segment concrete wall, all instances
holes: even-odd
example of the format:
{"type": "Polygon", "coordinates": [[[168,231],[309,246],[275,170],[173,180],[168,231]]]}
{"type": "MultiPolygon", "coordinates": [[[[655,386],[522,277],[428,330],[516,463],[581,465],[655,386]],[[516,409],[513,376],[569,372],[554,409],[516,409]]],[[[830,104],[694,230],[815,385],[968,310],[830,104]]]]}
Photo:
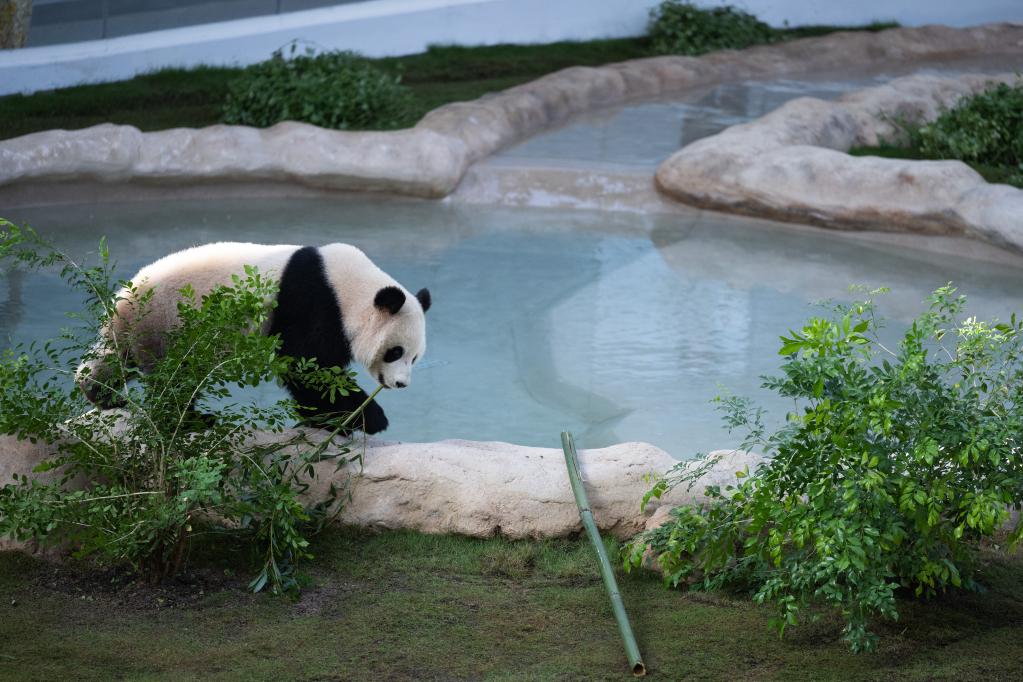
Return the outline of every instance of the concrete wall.
{"type": "MultiPolygon", "coordinates": [[[[352,49],[373,57],[421,52],[431,43],[490,44],[505,42],[531,43],[643,34],[650,10],[659,0],[374,0],[333,7],[164,30],[109,39],[0,52],[0,94],[25,93],[84,83],[120,80],[160,68],[211,65],[245,65],[266,59],[272,51],[298,38],[322,49],[352,49]]],[[[888,0],[859,0],[855,2],[808,2],[804,0],[730,0],[773,24],[864,23],[877,19],[896,20],[907,25],[942,23],[959,26],[992,21],[1023,21],[1023,0],[913,0],[893,3],[888,0]]],[[[703,2],[707,5],[729,2],[703,2]]]]}
{"type": "Polygon", "coordinates": [[[145,32],[307,10],[371,0],[33,0],[33,11],[28,46],[34,47],[109,38],[145,32]]]}

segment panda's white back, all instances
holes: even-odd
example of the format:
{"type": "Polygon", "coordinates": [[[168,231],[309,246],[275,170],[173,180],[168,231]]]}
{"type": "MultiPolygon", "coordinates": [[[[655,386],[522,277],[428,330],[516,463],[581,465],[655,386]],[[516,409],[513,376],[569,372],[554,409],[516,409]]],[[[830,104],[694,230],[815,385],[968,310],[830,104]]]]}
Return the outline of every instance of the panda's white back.
{"type": "Polygon", "coordinates": [[[230,285],[233,275],[242,275],[246,265],[255,266],[261,275],[278,280],[291,255],[300,247],[292,245],[267,245],[232,242],[221,242],[194,247],[168,255],[142,268],[131,280],[135,289],[134,296],[123,293],[117,307],[118,314],[114,321],[114,331],[123,332],[125,322],[131,321],[137,341],[136,356],[149,355],[157,357],[163,354],[163,337],[166,331],[178,324],[177,304],[180,299],[180,290],[190,285],[195,292],[197,300],[219,285],[230,285]],[[133,301],[150,290],[154,290],[141,319],[136,318],[133,301]]]}
{"type": "Polygon", "coordinates": [[[186,285],[191,285],[200,297],[218,285],[230,284],[232,275],[243,273],[246,265],[255,266],[262,275],[278,280],[290,256],[300,247],[295,245],[269,245],[235,242],[220,242],[190,248],[166,256],[142,268],[132,279],[133,284],[142,290],[156,287],[164,292],[174,295],[186,285]]]}

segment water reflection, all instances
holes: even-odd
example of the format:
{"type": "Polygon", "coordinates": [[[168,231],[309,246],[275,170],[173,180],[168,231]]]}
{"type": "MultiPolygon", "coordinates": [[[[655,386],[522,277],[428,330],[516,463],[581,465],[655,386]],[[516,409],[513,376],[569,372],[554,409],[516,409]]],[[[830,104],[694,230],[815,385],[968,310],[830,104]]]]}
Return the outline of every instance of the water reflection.
{"type": "Polygon", "coordinates": [[[5,340],[12,336],[22,319],[24,313],[23,288],[25,274],[19,267],[9,267],[4,272],[2,279],[6,292],[5,300],[0,303],[0,338],[5,340]]]}
{"type": "MultiPolygon", "coordinates": [[[[778,337],[814,313],[809,303],[824,298],[849,298],[845,288],[852,283],[894,288],[881,307],[897,324],[919,313],[928,292],[952,279],[961,286],[979,316],[1006,318],[1012,310],[1022,310],[1023,270],[1018,263],[1004,265],[852,241],[835,234],[798,230],[709,214],[643,216],[583,211],[462,207],[435,202],[355,200],[230,200],[39,208],[10,217],[29,222],[76,255],[94,251],[100,235],[106,233],[121,276],[129,276],[143,263],[192,244],[220,240],[317,244],[344,240],[363,248],[381,267],[411,288],[430,287],[435,301],[428,316],[429,349],[407,390],[386,392],[380,400],[392,419],[388,438],[416,441],[465,438],[557,447],[560,430],[574,430],[584,448],[631,440],[651,441],[678,456],[737,444],[741,437],[727,435],[710,400],[723,390],[760,399],[778,420],[791,405],[760,390],[760,376],[778,371],[778,337]]],[[[7,275],[8,301],[1,324],[19,341],[53,337],[64,323],[62,311],[79,309],[81,302],[60,285],[54,272],[7,275]]],[[[267,401],[282,396],[277,386],[264,386],[256,394],[267,401]]]]}

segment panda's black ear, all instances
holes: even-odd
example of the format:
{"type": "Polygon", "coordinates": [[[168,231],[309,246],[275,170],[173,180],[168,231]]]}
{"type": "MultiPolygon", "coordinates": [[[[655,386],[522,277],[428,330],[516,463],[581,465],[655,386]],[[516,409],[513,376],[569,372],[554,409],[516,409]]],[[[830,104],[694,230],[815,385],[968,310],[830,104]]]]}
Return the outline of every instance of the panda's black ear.
{"type": "Polygon", "coordinates": [[[406,299],[405,293],[397,287],[393,286],[386,286],[378,291],[374,300],[375,307],[393,314],[397,314],[403,305],[406,299]]]}
{"type": "Polygon", "coordinates": [[[430,308],[431,304],[431,295],[427,288],[423,288],[416,293],[416,297],[420,303],[424,314],[430,308]]]}

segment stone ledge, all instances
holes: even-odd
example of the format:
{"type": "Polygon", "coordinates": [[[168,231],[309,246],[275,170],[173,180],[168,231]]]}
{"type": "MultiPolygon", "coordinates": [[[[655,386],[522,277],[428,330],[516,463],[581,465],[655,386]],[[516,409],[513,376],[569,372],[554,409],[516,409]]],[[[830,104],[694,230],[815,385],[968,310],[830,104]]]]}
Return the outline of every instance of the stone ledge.
{"type": "Polygon", "coordinates": [[[962,97],[980,91],[993,82],[1016,82],[1014,73],[997,76],[966,75],[958,77],[912,76],[894,80],[884,86],[862,90],[832,102],[809,98],[796,99],[754,122],[738,125],[682,148],[659,167],[656,176],[657,187],[669,196],[693,206],[838,229],[892,231],[977,237],[997,245],[1023,253],[1023,191],[1006,185],[990,184],[965,164],[957,161],[912,161],[871,157],[851,157],[843,152],[856,145],[871,146],[898,133],[891,120],[931,121],[962,97]]]}
{"type": "Polygon", "coordinates": [[[692,214],[696,212],[656,191],[648,168],[601,166],[540,165],[527,162],[509,164],[484,161],[469,168],[458,187],[447,199],[453,204],[514,207],[549,208],[588,210],[642,214],[692,214]]]}
{"type": "Polygon", "coordinates": [[[877,33],[848,32],[737,51],[723,51],[699,57],[658,57],[596,67],[573,67],[474,101],[449,104],[427,114],[413,129],[390,132],[345,132],[288,122],[266,129],[219,125],[199,130],[183,129],[143,133],[132,127],[106,124],[78,131],[46,131],[0,142],[0,186],[77,179],[116,183],[136,181],[165,184],[274,181],[332,190],[379,191],[423,197],[443,197],[453,191],[470,165],[507,145],[587,111],[638,99],[648,99],[727,80],[777,76],[930,59],[944,59],[987,54],[1023,55],[1023,26],[1004,23],[959,29],[936,26],[893,29],[877,33]]]}
{"type": "MultiPolygon", "coordinates": [[[[450,440],[433,443],[385,443],[370,441],[364,455],[364,468],[347,467],[337,472],[333,463],[319,465],[309,493],[315,498],[323,495],[331,483],[341,484],[351,476],[352,499],[338,521],[373,529],[410,529],[428,533],[453,533],[479,537],[499,536],[518,538],[562,537],[583,531],[560,449],[526,447],[497,442],[450,440]]],[[[661,449],[645,443],[625,443],[601,449],[582,450],[578,453],[581,471],[597,525],[602,531],[624,539],[642,530],[657,507],[701,499],[705,485],[726,485],[735,481],[734,472],[763,461],[758,455],[734,451],[719,451],[720,460],[691,491],[677,489],[640,511],[641,496],[653,485],[648,475],[664,473],[677,462],[661,449]]],[[[15,474],[26,474],[48,454],[47,447],[0,436],[0,486],[10,483],[15,474]]],[[[290,436],[287,431],[282,435],[263,434],[257,439],[264,442],[290,436]]]]}

